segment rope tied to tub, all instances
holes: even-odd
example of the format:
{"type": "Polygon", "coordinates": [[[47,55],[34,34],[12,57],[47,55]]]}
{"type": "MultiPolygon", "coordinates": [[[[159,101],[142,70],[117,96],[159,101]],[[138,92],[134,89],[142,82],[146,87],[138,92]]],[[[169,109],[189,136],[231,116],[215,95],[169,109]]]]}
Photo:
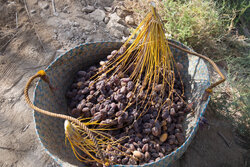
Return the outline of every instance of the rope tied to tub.
{"type": "Polygon", "coordinates": [[[95,146],[96,147],[98,156],[101,158],[102,164],[106,164],[107,166],[107,163],[98,144],[97,145],[97,141],[93,134],[85,124],[81,122],[77,119],[67,115],[54,113],[41,109],[35,106],[31,101],[28,94],[28,91],[33,80],[37,78],[40,78],[48,84],[51,90],[53,90],[53,88],[45,71],[43,70],[39,70],[35,75],[30,78],[26,84],[24,91],[24,93],[25,99],[29,106],[36,111],[49,116],[66,120],[70,121],[80,126],[87,134],[92,141],[95,146]]]}

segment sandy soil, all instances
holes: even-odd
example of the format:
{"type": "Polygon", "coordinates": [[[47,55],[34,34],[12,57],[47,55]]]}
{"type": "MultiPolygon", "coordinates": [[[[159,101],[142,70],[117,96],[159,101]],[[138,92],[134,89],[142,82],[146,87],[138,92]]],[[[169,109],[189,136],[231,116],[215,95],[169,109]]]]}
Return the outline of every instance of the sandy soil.
{"type": "MultiPolygon", "coordinates": [[[[67,0],[55,1],[56,13],[54,13],[51,1],[33,0],[29,0],[25,1],[17,0],[8,1],[0,0],[0,100],[0,166],[6,167],[11,166],[27,167],[32,166],[40,167],[45,166],[57,166],[55,162],[45,153],[38,141],[35,131],[32,114],[32,110],[27,106],[24,100],[23,91],[24,86],[29,77],[39,70],[44,68],[61,53],[68,49],[81,43],[93,41],[108,40],[123,40],[117,34],[113,36],[107,28],[105,24],[99,24],[94,20],[88,19],[86,14],[81,11],[84,6],[88,4],[93,5],[97,8],[99,7],[104,11],[104,7],[112,6],[112,0],[104,2],[96,0],[95,3],[90,0],[87,4],[86,1],[67,0]]],[[[234,131],[231,123],[216,113],[215,109],[209,106],[206,113],[206,117],[211,124],[199,130],[191,145],[183,157],[176,162],[173,166],[178,167],[197,167],[201,166],[208,167],[238,167],[248,166],[250,163],[249,157],[250,153],[245,141],[238,137],[234,131]]],[[[111,14],[106,12],[106,15],[111,14]]]]}

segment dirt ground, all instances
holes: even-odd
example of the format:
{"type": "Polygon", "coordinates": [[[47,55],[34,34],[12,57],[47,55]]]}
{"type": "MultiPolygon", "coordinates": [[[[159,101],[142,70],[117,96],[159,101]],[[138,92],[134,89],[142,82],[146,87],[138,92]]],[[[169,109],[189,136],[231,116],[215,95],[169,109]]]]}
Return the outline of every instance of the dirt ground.
{"type": "MultiPolygon", "coordinates": [[[[35,131],[35,127],[32,115],[32,111],[26,104],[24,100],[23,91],[24,86],[29,77],[39,70],[45,68],[60,54],[74,46],[85,42],[115,40],[120,41],[127,35],[126,25],[119,24],[119,26],[109,25],[112,20],[113,16],[112,0],[81,1],[73,0],[54,0],[55,11],[51,0],[44,1],[42,0],[11,0],[13,1],[0,0],[0,101],[0,167],[18,166],[23,167],[57,166],[55,162],[46,154],[38,141],[35,131]],[[83,8],[88,5],[95,6],[95,12],[99,8],[98,18],[93,16],[87,12],[83,12],[83,8]],[[99,16],[105,20],[107,16],[110,16],[109,24],[99,20],[99,16]]],[[[221,116],[210,105],[206,113],[206,117],[210,125],[200,129],[185,154],[172,166],[177,167],[197,167],[201,166],[208,167],[245,167],[250,165],[250,157],[249,145],[235,133],[233,127],[230,122],[221,116]]]]}

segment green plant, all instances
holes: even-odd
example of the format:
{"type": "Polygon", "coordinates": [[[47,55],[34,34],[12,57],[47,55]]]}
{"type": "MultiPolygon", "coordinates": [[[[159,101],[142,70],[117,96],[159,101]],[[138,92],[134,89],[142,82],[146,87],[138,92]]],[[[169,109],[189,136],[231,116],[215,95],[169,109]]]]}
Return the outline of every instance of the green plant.
{"type": "MultiPolygon", "coordinates": [[[[221,40],[231,22],[231,14],[224,15],[220,12],[223,10],[219,8],[213,0],[194,0],[190,1],[176,0],[164,0],[162,1],[156,1],[158,11],[163,21],[165,30],[168,36],[168,38],[177,40],[191,47],[196,51],[202,53],[204,48],[211,48],[215,42],[221,40]]],[[[148,5],[150,1],[148,0],[138,0],[138,2],[134,2],[127,0],[127,6],[130,6],[130,9],[134,11],[137,22],[138,24],[148,11],[146,10],[150,9],[148,5]]]]}
{"type": "MultiPolygon", "coordinates": [[[[228,74],[229,74],[228,78],[230,82],[232,87],[238,89],[234,93],[231,104],[232,109],[234,112],[232,113],[237,115],[231,115],[236,118],[237,122],[236,124],[238,127],[238,132],[243,136],[249,136],[250,134],[250,76],[250,68],[249,70],[250,64],[250,53],[246,54],[241,52],[242,55],[239,57],[230,57],[226,60],[228,64],[228,74]]],[[[247,48],[250,49],[250,47],[247,48]]]]}
{"type": "Polygon", "coordinates": [[[211,101],[211,106],[213,106],[213,110],[215,110],[219,113],[223,115],[232,122],[235,126],[238,133],[243,137],[248,138],[247,141],[250,141],[250,90],[250,68],[249,70],[250,62],[250,54],[249,52],[250,48],[250,44],[245,41],[238,38],[229,38],[229,36],[222,47],[227,48],[223,52],[226,56],[219,60],[218,61],[226,62],[227,71],[227,80],[226,84],[215,89],[215,92],[211,101]]]}
{"type": "Polygon", "coordinates": [[[214,2],[210,0],[206,1],[199,0],[189,1],[182,2],[182,1],[165,0],[163,3],[163,10],[161,10],[165,24],[164,25],[167,33],[171,34],[173,38],[193,47],[199,47],[207,42],[206,41],[215,39],[219,38],[221,33],[223,33],[225,28],[223,23],[221,19],[220,13],[216,10],[216,6],[214,2]]]}
{"type": "Polygon", "coordinates": [[[233,20],[232,18],[230,27],[231,28],[237,27],[240,33],[248,36],[249,38],[250,36],[249,31],[247,30],[250,26],[250,16],[249,18],[250,12],[250,1],[246,0],[217,0],[216,2],[218,7],[219,7],[224,15],[229,15],[233,16],[233,20]]]}

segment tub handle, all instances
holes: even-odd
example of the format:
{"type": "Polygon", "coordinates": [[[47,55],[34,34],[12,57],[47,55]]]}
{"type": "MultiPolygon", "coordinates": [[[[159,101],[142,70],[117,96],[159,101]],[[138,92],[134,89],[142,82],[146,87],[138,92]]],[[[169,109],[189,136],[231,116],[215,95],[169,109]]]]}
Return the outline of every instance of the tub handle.
{"type": "Polygon", "coordinates": [[[208,98],[209,94],[213,92],[212,89],[222,83],[226,80],[226,78],[215,63],[214,61],[207,57],[203,55],[190,51],[179,46],[169,41],[168,40],[168,44],[173,47],[183,51],[189,54],[191,54],[197,56],[206,60],[212,65],[215,71],[219,74],[222,79],[216,82],[211,84],[208,88],[206,88],[204,96],[205,96],[204,100],[206,100],[208,98]]]}
{"type": "Polygon", "coordinates": [[[67,115],[54,113],[41,109],[35,106],[31,101],[28,94],[28,91],[33,80],[37,78],[40,78],[48,84],[50,89],[53,91],[56,89],[50,84],[50,83],[49,79],[44,70],[39,70],[35,75],[30,78],[26,84],[24,91],[24,93],[25,99],[29,106],[36,111],[49,116],[59,118],[73,122],[80,126],[88,135],[89,137],[94,143],[97,149],[97,153],[100,157],[103,163],[104,164],[105,164],[105,160],[102,152],[93,134],[86,125],[85,125],[77,119],[67,115]]]}

